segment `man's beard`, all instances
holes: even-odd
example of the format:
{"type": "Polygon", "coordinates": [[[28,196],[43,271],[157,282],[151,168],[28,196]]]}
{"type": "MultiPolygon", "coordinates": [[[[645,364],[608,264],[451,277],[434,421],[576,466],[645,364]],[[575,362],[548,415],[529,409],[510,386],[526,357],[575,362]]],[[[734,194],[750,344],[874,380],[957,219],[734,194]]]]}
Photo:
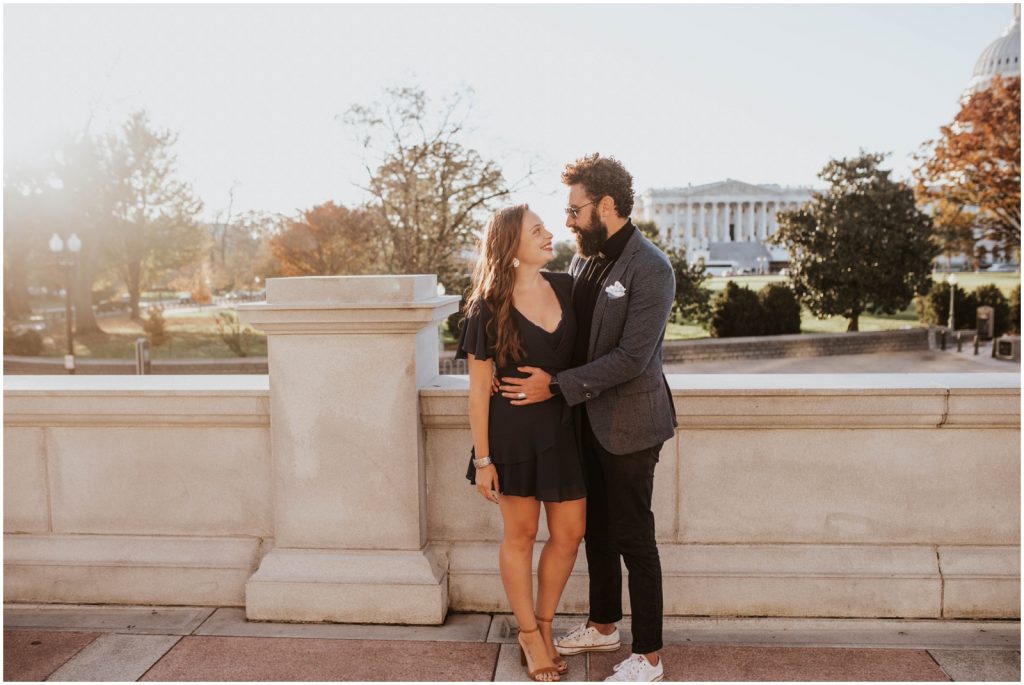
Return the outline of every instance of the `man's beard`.
{"type": "Polygon", "coordinates": [[[589,226],[585,227],[579,227],[574,231],[579,252],[583,256],[589,258],[598,254],[608,237],[608,231],[607,227],[598,216],[593,216],[589,226]]]}

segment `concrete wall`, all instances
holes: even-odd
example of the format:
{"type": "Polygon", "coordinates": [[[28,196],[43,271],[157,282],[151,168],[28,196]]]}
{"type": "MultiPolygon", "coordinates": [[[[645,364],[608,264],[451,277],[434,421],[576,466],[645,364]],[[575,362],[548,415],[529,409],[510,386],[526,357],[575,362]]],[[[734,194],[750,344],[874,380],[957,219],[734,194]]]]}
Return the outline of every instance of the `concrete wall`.
{"type": "MultiPolygon", "coordinates": [[[[654,507],[664,573],[666,614],[688,615],[1011,617],[1019,616],[1020,475],[1018,378],[1002,374],[862,374],[848,375],[669,376],[680,424],[675,438],[664,446],[655,477],[654,507]]],[[[496,564],[501,517],[465,481],[469,436],[465,377],[444,377],[422,392],[428,459],[428,518],[432,539],[451,544],[450,590],[453,609],[506,611],[496,564]]],[[[586,607],[585,558],[581,555],[563,601],[563,611],[582,612],[586,607]]]]}
{"type": "MultiPolygon", "coordinates": [[[[269,279],[266,304],[239,306],[241,316],[268,333],[269,376],[4,376],[4,601],[245,606],[249,619],[438,624],[449,610],[507,611],[497,567],[501,523],[497,508],[483,501],[465,479],[470,442],[466,377],[438,375],[438,328],[459,298],[437,295],[433,275],[269,279]]],[[[680,428],[665,446],[656,472],[655,509],[669,615],[1018,617],[1020,592],[1020,384],[1017,375],[979,374],[670,375],[680,428]]],[[[585,611],[585,559],[581,553],[561,610],[585,611]]]]}
{"type": "MultiPolygon", "coordinates": [[[[664,449],[656,472],[655,509],[665,577],[666,613],[682,615],[1017,617],[1019,613],[1020,468],[1018,379],[1008,374],[955,375],[670,376],[681,428],[664,449]]],[[[246,584],[275,544],[267,376],[79,377],[6,377],[4,467],[5,601],[244,605],[246,584]]],[[[481,500],[465,479],[469,442],[466,377],[440,376],[419,390],[424,442],[428,558],[447,575],[448,605],[453,610],[507,611],[496,566],[501,524],[497,509],[481,500]]],[[[582,552],[563,601],[562,611],[586,610],[586,564],[582,552]]],[[[364,551],[349,551],[357,563],[389,566],[387,550],[378,558],[364,551]]],[[[331,560],[306,554],[306,566],[331,560]]],[[[366,484],[353,472],[345,480],[366,484]]]]}
{"type": "Polygon", "coordinates": [[[243,585],[259,563],[261,541],[273,536],[271,462],[267,376],[191,376],[143,377],[121,376],[15,376],[4,378],[4,589],[6,601],[241,605],[244,601],[243,585]]]}

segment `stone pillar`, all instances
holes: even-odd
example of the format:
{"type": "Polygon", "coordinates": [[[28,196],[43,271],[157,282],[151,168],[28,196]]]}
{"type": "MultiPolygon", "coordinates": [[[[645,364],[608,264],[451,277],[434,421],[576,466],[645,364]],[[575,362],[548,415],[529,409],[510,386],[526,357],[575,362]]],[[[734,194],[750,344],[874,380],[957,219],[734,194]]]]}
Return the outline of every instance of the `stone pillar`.
{"type": "Polygon", "coordinates": [[[760,209],[758,213],[758,236],[760,241],[765,241],[767,237],[767,204],[763,201],[759,203],[760,209]]]}
{"type": "Polygon", "coordinates": [[[448,607],[446,548],[426,544],[426,493],[418,390],[438,374],[439,324],[458,308],[458,296],[437,296],[436,275],[397,276],[334,276],[267,279],[267,303],[238,305],[241,320],[267,333],[269,374],[274,527],[273,546],[246,584],[246,616],[253,620],[425,624],[442,624],[448,607]]]}
{"type": "Polygon", "coordinates": [[[730,231],[730,222],[732,218],[731,205],[733,204],[729,201],[725,201],[723,209],[724,215],[723,228],[724,240],[730,242],[733,240],[734,236],[730,231]]]}

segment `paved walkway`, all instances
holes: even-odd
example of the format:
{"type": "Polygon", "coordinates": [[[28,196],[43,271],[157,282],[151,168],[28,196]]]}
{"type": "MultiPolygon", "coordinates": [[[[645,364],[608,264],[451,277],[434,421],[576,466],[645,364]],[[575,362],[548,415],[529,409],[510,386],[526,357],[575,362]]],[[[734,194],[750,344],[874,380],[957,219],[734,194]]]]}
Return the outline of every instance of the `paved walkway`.
{"type": "MultiPolygon", "coordinates": [[[[114,681],[266,681],[525,681],[509,615],[451,614],[442,627],[246,622],[242,608],[176,607],[138,607],[10,604],[4,607],[4,680],[114,681]]],[[[958,621],[867,619],[667,618],[664,629],[666,681],[1020,681],[1020,621],[958,621]]],[[[625,645],[616,653],[571,656],[568,681],[602,680],[629,651],[625,645]]],[[[582,617],[558,616],[554,628],[558,634],[580,621],[582,617]]],[[[621,624],[624,644],[631,639],[628,619],[621,624]]]]}
{"type": "Polygon", "coordinates": [[[944,351],[932,350],[827,356],[701,361],[665,364],[666,373],[738,374],[757,373],[940,373],[1003,372],[1021,374],[1020,361],[1012,362],[991,358],[991,342],[980,345],[978,356],[973,355],[973,345],[965,341],[961,352],[956,352],[955,344],[944,351]]]}

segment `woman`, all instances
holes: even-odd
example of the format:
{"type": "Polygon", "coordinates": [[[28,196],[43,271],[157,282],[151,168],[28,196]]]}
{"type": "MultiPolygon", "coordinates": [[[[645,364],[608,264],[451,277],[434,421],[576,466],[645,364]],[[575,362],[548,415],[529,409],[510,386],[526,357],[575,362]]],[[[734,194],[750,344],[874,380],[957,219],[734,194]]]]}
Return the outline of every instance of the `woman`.
{"type": "Polygon", "coordinates": [[[518,622],[522,659],[534,681],[554,681],[567,671],[567,663],[556,653],[551,634],[551,623],[585,531],[586,509],[584,474],[576,445],[571,410],[561,397],[521,407],[491,390],[493,375],[525,377],[522,367],[539,367],[552,374],[569,367],[576,330],[571,300],[572,276],[540,271],[553,258],[552,236],[538,216],[523,204],[498,211],[489,223],[465,311],[466,316],[456,358],[468,358],[470,382],[469,411],[473,444],[467,477],[485,499],[500,506],[504,531],[499,556],[501,577],[512,610],[518,622]],[[532,558],[542,501],[550,534],[539,559],[537,604],[534,610],[532,586],[532,558]]]}

